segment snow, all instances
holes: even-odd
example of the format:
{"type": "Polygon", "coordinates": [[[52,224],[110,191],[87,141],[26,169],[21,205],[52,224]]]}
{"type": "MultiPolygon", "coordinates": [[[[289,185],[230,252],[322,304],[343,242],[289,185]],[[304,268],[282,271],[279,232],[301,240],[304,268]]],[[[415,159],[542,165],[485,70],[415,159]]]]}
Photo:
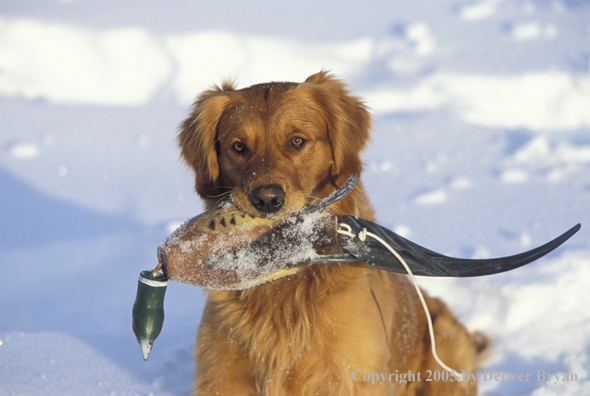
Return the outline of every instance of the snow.
{"type": "Polygon", "coordinates": [[[272,80],[300,81],[325,67],[348,83],[352,92],[365,98],[375,117],[373,139],[366,155],[363,182],[381,224],[439,253],[470,258],[506,256],[541,245],[580,221],[584,227],[571,240],[542,260],[506,274],[470,279],[417,278],[421,287],[444,299],[470,329],[482,329],[494,339],[494,352],[479,375],[482,395],[578,395],[590,393],[590,313],[588,309],[590,270],[590,48],[588,16],[590,5],[587,0],[469,0],[362,2],[310,1],[283,3],[266,0],[238,4],[227,0],[205,4],[181,0],[158,3],[71,0],[24,2],[6,0],[0,13],[0,264],[4,277],[0,291],[0,395],[187,395],[191,391],[194,362],[191,351],[206,296],[200,288],[173,282],[167,287],[165,324],[148,361],[144,363],[130,323],[138,272],[156,267],[156,247],[181,223],[204,210],[193,189],[194,177],[180,161],[174,135],[196,94],[225,78],[235,78],[240,87],[272,80]],[[488,380],[486,374],[532,374],[530,381],[488,380]],[[556,372],[576,380],[556,382],[556,372]],[[536,381],[542,370],[550,380],[536,381]]]}
{"type": "Polygon", "coordinates": [[[428,111],[445,107],[449,110],[458,113],[459,118],[467,123],[492,128],[551,130],[586,128],[590,126],[590,82],[589,75],[572,75],[568,73],[550,71],[548,72],[530,72],[515,76],[507,76],[435,74],[424,79],[418,86],[402,91],[382,88],[375,92],[369,92],[364,95],[377,114],[403,111],[407,112],[428,111]]]}

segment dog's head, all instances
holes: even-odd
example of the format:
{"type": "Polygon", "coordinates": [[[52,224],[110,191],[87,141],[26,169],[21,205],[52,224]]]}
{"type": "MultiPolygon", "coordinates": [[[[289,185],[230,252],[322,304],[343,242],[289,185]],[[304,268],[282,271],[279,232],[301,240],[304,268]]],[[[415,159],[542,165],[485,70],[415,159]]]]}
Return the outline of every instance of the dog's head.
{"type": "Polygon", "coordinates": [[[196,190],[209,206],[224,198],[231,198],[239,208],[254,215],[267,215],[295,211],[332,192],[352,174],[361,170],[360,154],[368,139],[371,121],[368,111],[359,99],[350,95],[345,86],[325,71],[310,76],[304,83],[270,83],[256,85],[236,91],[230,82],[201,94],[193,105],[190,116],[182,124],[178,139],[183,158],[196,172],[196,190]]]}

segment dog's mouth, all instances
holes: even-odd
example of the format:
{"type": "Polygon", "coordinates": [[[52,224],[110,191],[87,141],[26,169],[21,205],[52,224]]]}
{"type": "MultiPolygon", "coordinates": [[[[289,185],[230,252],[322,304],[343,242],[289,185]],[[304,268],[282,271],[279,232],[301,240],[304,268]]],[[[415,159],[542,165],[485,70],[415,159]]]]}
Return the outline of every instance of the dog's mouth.
{"type": "Polygon", "coordinates": [[[291,191],[278,184],[265,184],[255,187],[249,190],[235,189],[228,198],[227,201],[240,210],[254,217],[259,217],[269,219],[284,219],[310,206],[318,199],[310,198],[305,192],[291,191]]]}
{"type": "MultiPolygon", "coordinates": [[[[257,217],[274,220],[283,220],[297,213],[304,212],[316,207],[323,199],[311,194],[301,193],[301,198],[297,199],[292,202],[287,201],[286,193],[279,193],[275,196],[275,191],[265,192],[266,196],[265,199],[259,199],[259,192],[252,191],[249,195],[254,197],[247,202],[246,205],[243,204],[244,200],[231,197],[226,201],[240,210],[254,217],[257,217]]],[[[321,207],[326,207],[326,204],[321,207]]]]}
{"type": "MultiPolygon", "coordinates": [[[[311,191],[307,191],[303,188],[298,188],[281,183],[275,182],[262,183],[249,187],[244,186],[234,189],[227,199],[237,208],[253,216],[274,219],[283,219],[290,216],[295,213],[305,210],[318,204],[322,199],[317,192],[325,187],[326,182],[323,181],[311,191]]],[[[344,197],[352,190],[358,178],[355,173],[337,192],[337,196],[344,197]]]]}
{"type": "Polygon", "coordinates": [[[280,184],[271,184],[255,187],[249,192],[248,197],[250,204],[260,213],[264,215],[270,215],[280,211],[284,207],[286,196],[285,190],[280,184]]]}

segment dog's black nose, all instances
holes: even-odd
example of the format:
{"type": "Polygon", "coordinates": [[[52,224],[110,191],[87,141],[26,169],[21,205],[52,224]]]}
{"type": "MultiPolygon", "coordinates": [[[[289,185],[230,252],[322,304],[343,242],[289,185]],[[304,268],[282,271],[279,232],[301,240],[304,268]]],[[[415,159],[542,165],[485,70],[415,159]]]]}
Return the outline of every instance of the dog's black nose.
{"type": "Polygon", "coordinates": [[[268,185],[266,186],[258,187],[251,191],[249,195],[250,203],[258,210],[264,213],[273,213],[279,210],[283,206],[285,195],[283,188],[279,185],[268,185]]]}

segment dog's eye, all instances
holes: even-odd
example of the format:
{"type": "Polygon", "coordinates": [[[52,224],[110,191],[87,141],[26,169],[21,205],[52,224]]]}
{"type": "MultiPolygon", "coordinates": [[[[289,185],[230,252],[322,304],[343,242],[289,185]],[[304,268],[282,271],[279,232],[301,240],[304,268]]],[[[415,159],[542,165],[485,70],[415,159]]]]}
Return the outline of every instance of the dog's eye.
{"type": "Polygon", "coordinates": [[[237,153],[241,153],[245,152],[246,148],[245,144],[241,142],[236,142],[232,145],[232,149],[237,153]]]}
{"type": "Polygon", "coordinates": [[[296,148],[300,148],[304,145],[306,141],[303,138],[299,137],[293,137],[291,141],[291,145],[296,148]]]}

